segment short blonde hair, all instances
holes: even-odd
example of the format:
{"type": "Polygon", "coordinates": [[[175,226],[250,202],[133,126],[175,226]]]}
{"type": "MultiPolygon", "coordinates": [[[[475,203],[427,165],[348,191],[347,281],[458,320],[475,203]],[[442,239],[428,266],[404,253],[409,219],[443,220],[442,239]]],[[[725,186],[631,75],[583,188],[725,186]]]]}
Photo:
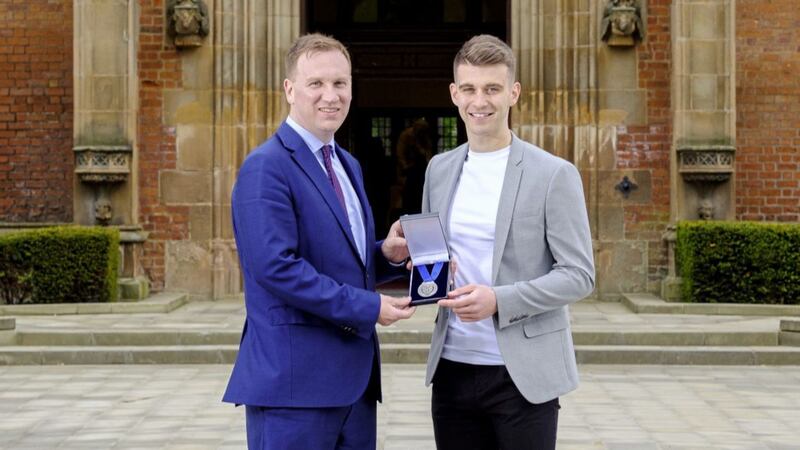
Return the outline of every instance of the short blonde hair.
{"type": "Polygon", "coordinates": [[[466,64],[477,66],[484,66],[501,64],[507,67],[512,81],[515,79],[516,59],[511,48],[504,42],[495,36],[485,34],[475,36],[468,40],[461,48],[455,57],[453,65],[454,79],[459,65],[466,64]]]}
{"type": "Polygon", "coordinates": [[[347,48],[339,41],[333,37],[317,33],[302,35],[294,42],[287,52],[285,60],[285,69],[287,78],[292,79],[300,56],[307,53],[310,55],[321,52],[332,51],[339,51],[346,57],[349,66],[351,63],[351,59],[347,48]]]}

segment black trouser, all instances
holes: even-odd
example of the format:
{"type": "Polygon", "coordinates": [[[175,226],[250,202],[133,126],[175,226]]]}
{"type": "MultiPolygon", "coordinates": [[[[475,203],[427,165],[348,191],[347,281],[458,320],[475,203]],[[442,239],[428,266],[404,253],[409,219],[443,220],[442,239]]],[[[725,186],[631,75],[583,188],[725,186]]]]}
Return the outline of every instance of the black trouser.
{"type": "Polygon", "coordinates": [[[438,450],[456,449],[461,450],[546,450],[555,449],[559,405],[558,398],[541,404],[530,404],[517,389],[504,366],[483,366],[460,363],[441,359],[433,379],[432,411],[435,439],[438,450]]]}

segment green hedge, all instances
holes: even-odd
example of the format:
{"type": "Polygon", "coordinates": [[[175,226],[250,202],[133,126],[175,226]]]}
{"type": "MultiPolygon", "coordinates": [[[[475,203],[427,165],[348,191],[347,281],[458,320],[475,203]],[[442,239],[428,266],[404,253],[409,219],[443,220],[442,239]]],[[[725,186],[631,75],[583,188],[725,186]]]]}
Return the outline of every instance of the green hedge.
{"type": "Polygon", "coordinates": [[[54,227],[0,235],[0,303],[14,304],[23,303],[63,303],[108,302],[117,300],[117,271],[119,255],[119,230],[111,228],[91,227],[54,227]]]}
{"type": "Polygon", "coordinates": [[[701,222],[682,222],[677,225],[677,251],[678,265],[682,279],[682,299],[687,302],[720,303],[800,304],[800,225],[767,223],[705,221],[701,222]]]}

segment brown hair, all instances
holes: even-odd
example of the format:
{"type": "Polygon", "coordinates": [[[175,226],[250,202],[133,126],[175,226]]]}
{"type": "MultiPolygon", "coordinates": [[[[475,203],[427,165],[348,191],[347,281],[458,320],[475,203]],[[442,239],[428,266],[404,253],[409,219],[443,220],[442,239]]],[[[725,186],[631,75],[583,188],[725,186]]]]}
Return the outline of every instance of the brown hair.
{"type": "Polygon", "coordinates": [[[286,77],[290,79],[293,77],[300,56],[307,53],[310,55],[320,52],[335,51],[339,51],[344,55],[347,60],[349,65],[351,65],[351,61],[349,53],[346,47],[339,41],[332,37],[318,33],[314,33],[301,36],[294,42],[287,52],[285,60],[285,65],[286,77]]]}
{"type": "Polygon", "coordinates": [[[495,36],[484,34],[475,36],[468,40],[461,48],[455,57],[453,65],[454,79],[458,65],[467,64],[477,66],[484,66],[500,64],[505,65],[508,69],[510,77],[515,80],[516,60],[512,50],[507,44],[495,36]]]}

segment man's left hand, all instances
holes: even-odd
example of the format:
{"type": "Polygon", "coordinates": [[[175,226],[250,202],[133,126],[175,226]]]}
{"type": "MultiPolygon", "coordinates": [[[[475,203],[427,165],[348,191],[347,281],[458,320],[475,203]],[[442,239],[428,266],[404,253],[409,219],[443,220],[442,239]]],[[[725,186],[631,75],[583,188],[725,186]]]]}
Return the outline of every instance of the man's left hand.
{"type": "Polygon", "coordinates": [[[399,263],[404,261],[409,255],[406,238],[405,238],[399,220],[393,223],[381,247],[381,251],[386,259],[394,263],[399,263]]]}
{"type": "Polygon", "coordinates": [[[454,290],[448,293],[448,299],[438,301],[439,306],[451,308],[461,321],[466,322],[473,322],[482,320],[491,316],[497,311],[497,302],[495,293],[491,287],[483,285],[470,284],[454,290]]]}

